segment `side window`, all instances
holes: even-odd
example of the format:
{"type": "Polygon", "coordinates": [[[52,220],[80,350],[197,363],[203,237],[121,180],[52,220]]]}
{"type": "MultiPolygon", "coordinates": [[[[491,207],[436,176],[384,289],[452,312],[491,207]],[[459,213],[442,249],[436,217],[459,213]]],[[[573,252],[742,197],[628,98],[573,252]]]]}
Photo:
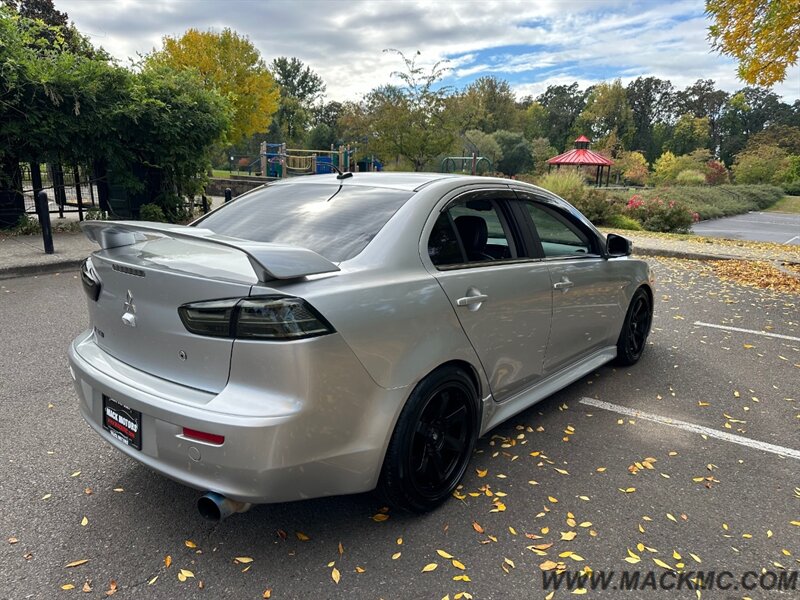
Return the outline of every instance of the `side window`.
{"type": "Polygon", "coordinates": [[[444,266],[468,263],[479,263],[516,258],[517,254],[511,236],[507,230],[496,203],[488,199],[471,199],[456,203],[438,217],[428,242],[429,255],[435,266],[444,266]]]}
{"type": "Polygon", "coordinates": [[[541,242],[545,258],[572,256],[578,256],[592,254],[591,244],[586,236],[579,230],[562,217],[532,202],[528,201],[526,205],[541,242]]]}

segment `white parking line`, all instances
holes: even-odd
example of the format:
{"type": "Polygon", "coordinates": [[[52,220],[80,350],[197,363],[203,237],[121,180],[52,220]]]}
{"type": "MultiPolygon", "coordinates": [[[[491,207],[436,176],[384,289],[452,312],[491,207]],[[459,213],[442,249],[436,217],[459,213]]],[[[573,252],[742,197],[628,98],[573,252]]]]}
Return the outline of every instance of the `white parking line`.
{"type": "Polygon", "coordinates": [[[697,321],[699,322],[694,322],[694,325],[730,331],[746,333],[787,340],[800,342],[800,337],[791,336],[762,331],[734,327],[707,323],[697,321]]]}
{"type": "Polygon", "coordinates": [[[788,244],[789,244],[793,242],[794,240],[799,239],[800,239],[800,236],[795,236],[783,243],[788,244]]]}
{"type": "Polygon", "coordinates": [[[690,432],[697,433],[732,443],[790,458],[800,460],[800,451],[750,439],[737,435],[731,434],[691,423],[640,411],[590,398],[585,397],[580,400],[581,404],[652,422],[670,426],[690,432]]]}

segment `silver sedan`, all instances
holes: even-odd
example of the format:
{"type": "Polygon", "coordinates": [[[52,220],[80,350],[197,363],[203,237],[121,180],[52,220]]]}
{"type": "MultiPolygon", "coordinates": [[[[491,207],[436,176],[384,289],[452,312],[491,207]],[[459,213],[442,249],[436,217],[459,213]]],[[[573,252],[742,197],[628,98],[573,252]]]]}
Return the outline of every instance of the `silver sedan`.
{"type": "Polygon", "coordinates": [[[85,221],[83,231],[101,247],[83,264],[81,279],[88,298],[90,325],[69,347],[70,366],[84,419],[108,443],[156,471],[207,493],[197,504],[204,515],[216,520],[260,503],[379,490],[391,505],[419,512],[434,508],[450,496],[465,472],[478,436],[612,359],[630,366],[643,354],[653,315],[653,280],[647,263],[630,258],[630,243],[621,236],[600,234],[575,208],[547,191],[517,181],[436,174],[359,173],[303,177],[279,182],[251,191],[186,227],[142,222],[85,221]]]}

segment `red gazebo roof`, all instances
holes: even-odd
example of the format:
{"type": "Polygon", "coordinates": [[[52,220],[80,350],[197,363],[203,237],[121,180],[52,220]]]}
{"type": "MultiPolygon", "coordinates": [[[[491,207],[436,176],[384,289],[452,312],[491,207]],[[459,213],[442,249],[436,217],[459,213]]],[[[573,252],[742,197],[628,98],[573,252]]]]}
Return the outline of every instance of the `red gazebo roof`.
{"type": "Polygon", "coordinates": [[[599,166],[612,166],[614,162],[598,153],[588,149],[589,139],[582,135],[575,140],[576,148],[568,151],[550,159],[546,162],[551,165],[576,165],[599,166]]]}

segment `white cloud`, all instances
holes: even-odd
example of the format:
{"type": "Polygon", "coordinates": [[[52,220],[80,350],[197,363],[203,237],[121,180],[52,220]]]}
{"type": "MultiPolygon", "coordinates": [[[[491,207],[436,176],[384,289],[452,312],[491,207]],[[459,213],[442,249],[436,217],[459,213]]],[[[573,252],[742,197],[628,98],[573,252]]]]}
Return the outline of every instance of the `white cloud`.
{"type": "MultiPolygon", "coordinates": [[[[622,0],[495,2],[409,2],[296,0],[251,1],[177,0],[55,0],[58,9],[67,11],[80,30],[122,60],[152,50],[164,35],[181,35],[189,26],[201,29],[230,27],[251,38],[267,62],[278,56],[296,56],[311,66],[326,81],[328,99],[355,99],[376,86],[391,81],[390,73],[403,67],[396,56],[381,52],[385,48],[397,48],[411,55],[419,49],[422,53],[417,62],[426,67],[449,57],[450,81],[460,87],[480,75],[493,74],[508,79],[519,94],[542,91],[550,83],[570,83],[577,80],[582,86],[618,77],[626,81],[641,75],[668,79],[681,88],[700,78],[713,78],[718,86],[731,92],[744,86],[736,77],[735,63],[710,51],[702,0],[685,0],[677,2],[627,2],[622,0]]],[[[800,97],[800,72],[797,68],[774,90],[790,102],[800,97]]]]}

